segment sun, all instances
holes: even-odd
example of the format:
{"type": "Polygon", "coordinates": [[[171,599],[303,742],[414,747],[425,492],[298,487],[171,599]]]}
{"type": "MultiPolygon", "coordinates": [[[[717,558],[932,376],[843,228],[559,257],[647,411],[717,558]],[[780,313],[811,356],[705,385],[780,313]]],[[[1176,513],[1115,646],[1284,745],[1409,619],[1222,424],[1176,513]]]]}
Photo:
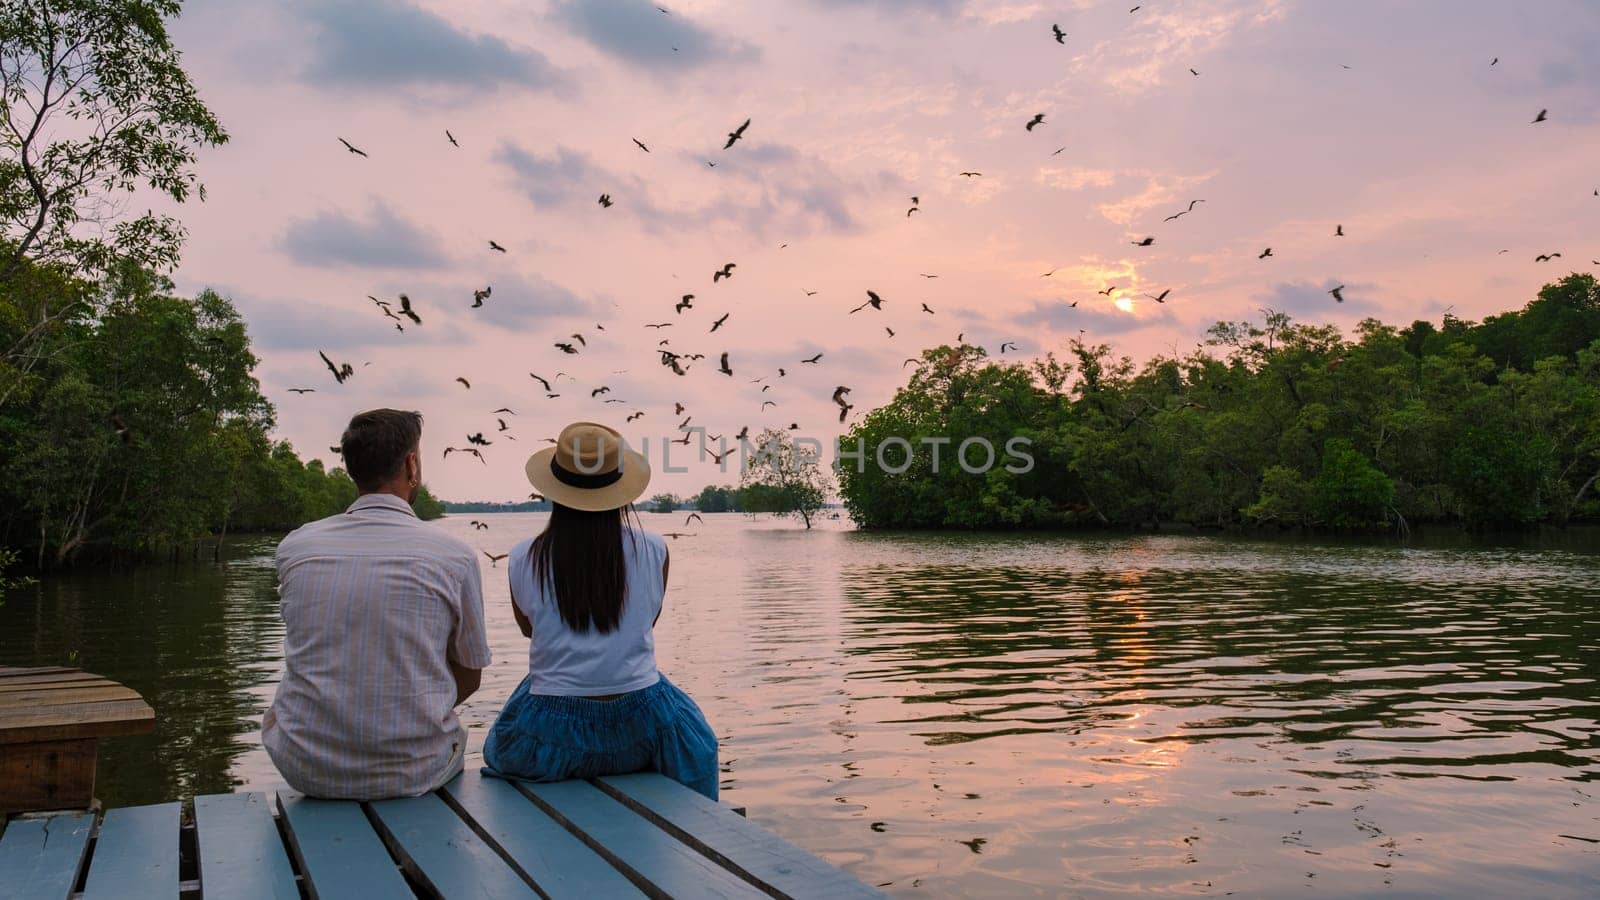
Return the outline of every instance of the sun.
{"type": "Polygon", "coordinates": [[[1127,313],[1132,313],[1135,305],[1133,299],[1126,297],[1119,297],[1114,301],[1114,305],[1120,310],[1127,313]]]}

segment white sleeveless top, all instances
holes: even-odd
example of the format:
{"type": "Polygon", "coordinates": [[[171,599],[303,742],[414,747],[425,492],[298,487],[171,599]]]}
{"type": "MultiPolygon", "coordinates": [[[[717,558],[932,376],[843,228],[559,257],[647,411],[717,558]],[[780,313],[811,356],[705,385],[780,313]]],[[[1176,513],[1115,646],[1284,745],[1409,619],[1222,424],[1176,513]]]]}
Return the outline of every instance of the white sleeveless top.
{"type": "Polygon", "coordinates": [[[528,689],[533,695],[584,696],[626,693],[655,685],[660,677],[654,653],[653,625],[662,607],[664,591],[662,567],[667,554],[664,539],[657,533],[624,528],[622,540],[627,578],[626,593],[618,627],[602,635],[597,629],[575,633],[561,618],[552,583],[535,584],[530,551],[534,538],[521,541],[509,552],[508,575],[515,605],[532,623],[528,689]]]}

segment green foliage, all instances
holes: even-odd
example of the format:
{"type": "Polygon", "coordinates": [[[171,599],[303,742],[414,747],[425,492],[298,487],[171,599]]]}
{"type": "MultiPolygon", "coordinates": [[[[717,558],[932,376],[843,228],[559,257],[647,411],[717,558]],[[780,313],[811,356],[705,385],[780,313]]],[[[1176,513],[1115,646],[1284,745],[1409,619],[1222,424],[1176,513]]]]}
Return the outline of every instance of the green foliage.
{"type": "Polygon", "coordinates": [[[682,501],[676,496],[668,493],[661,493],[651,497],[645,504],[648,511],[659,513],[670,513],[675,511],[682,501]]]}
{"type": "Polygon", "coordinates": [[[31,585],[35,580],[25,576],[9,576],[5,573],[18,562],[18,554],[11,549],[0,548],[0,606],[4,605],[5,596],[8,592],[31,585]]]}
{"type": "MultiPolygon", "coordinates": [[[[228,301],[210,290],[191,300],[174,296],[170,282],[145,270],[122,268],[95,286],[100,315],[75,315],[40,340],[41,357],[14,401],[0,412],[0,546],[29,549],[42,567],[101,557],[144,557],[172,554],[229,531],[285,529],[341,510],[356,497],[356,488],[343,471],[324,472],[321,462],[303,463],[288,445],[269,440],[274,414],[251,373],[256,363],[241,319],[228,301]]],[[[56,280],[58,290],[79,291],[82,285],[56,280]]],[[[7,297],[0,294],[0,311],[7,309],[7,297]]]]}
{"type": "Polygon", "coordinates": [[[1573,275],[1546,287],[1523,309],[1473,323],[1447,316],[1440,325],[1418,321],[1402,330],[1367,319],[1348,338],[1332,326],[1300,324],[1273,312],[1262,323],[1222,322],[1210,329],[1208,346],[1181,358],[1156,358],[1139,368],[1109,348],[1072,341],[1063,353],[1031,364],[988,360],[981,348],[966,346],[927,349],[909,381],[888,404],[867,414],[843,440],[846,454],[863,445],[867,460],[843,459],[840,492],[855,521],[864,527],[1158,526],[1167,521],[1221,527],[1245,524],[1361,530],[1406,527],[1405,522],[1452,522],[1473,527],[1600,520],[1600,288],[1590,275],[1573,275]],[[1002,447],[1010,437],[1027,438],[1032,470],[1008,471],[1003,462],[978,476],[946,463],[935,473],[926,439],[977,437],[1002,447]],[[917,450],[908,469],[895,473],[904,451],[891,445],[881,466],[874,451],[890,438],[904,438],[917,450]]]}
{"type": "Polygon", "coordinates": [[[826,499],[829,481],[820,461],[818,448],[794,442],[785,431],[768,428],[758,437],[741,473],[740,499],[745,512],[799,517],[808,529],[826,499]]]}
{"type": "Polygon", "coordinates": [[[703,512],[743,512],[742,491],[738,487],[706,485],[691,501],[696,511],[703,512]]]}
{"type": "Polygon", "coordinates": [[[83,297],[66,292],[24,290],[30,280],[60,276],[95,281],[120,269],[168,270],[176,264],[184,230],[173,217],[150,212],[127,219],[117,214],[124,204],[113,197],[147,189],[177,204],[204,192],[193,171],[196,148],[224,143],[228,137],[197,94],[166,31],[164,20],[179,13],[177,0],[0,0],[0,290],[6,291],[22,322],[0,323],[0,407],[13,398],[19,377],[31,371],[39,358],[39,342],[73,315],[83,297]]]}

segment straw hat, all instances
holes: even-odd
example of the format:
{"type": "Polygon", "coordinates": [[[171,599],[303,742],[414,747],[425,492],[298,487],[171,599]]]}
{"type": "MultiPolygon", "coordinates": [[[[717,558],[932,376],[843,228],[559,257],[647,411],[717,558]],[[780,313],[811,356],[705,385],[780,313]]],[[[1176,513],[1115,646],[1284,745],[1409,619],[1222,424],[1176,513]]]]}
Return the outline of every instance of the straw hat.
{"type": "Polygon", "coordinates": [[[529,481],[540,493],[563,506],[586,511],[603,511],[624,507],[643,493],[652,474],[647,459],[642,455],[623,446],[621,435],[614,429],[592,422],[577,422],[568,425],[561,431],[556,445],[536,452],[527,461],[525,469],[529,481]]]}

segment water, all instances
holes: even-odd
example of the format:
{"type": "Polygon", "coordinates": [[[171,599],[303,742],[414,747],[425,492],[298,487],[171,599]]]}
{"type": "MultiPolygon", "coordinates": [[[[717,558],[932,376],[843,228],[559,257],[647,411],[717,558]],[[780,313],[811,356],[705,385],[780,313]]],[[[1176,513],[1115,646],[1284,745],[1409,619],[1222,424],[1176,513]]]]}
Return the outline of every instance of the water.
{"type": "MultiPolygon", "coordinates": [[[[749,807],[751,818],[898,896],[1099,896],[1138,893],[1355,896],[1600,896],[1600,553],[1576,540],[1543,547],[1331,545],[1183,536],[1113,537],[856,534],[827,519],[816,533],[728,514],[685,526],[681,516],[643,516],[648,527],[694,533],[671,542],[671,588],[657,632],[661,666],[698,701],[722,739],[724,800],[749,807]]],[[[224,563],[56,578],[0,607],[0,664],[59,664],[76,650],[79,664],[140,689],[159,713],[157,734],[105,743],[98,792],[113,807],[277,781],[256,733],[282,661],[269,537],[242,538],[224,563]]],[[[503,573],[484,566],[494,663],[464,714],[478,748],[484,729],[525,669],[526,646],[512,621],[503,573]]],[[[471,531],[463,515],[438,524],[496,554],[541,526],[540,515],[493,515],[489,531],[471,531]]]]}

